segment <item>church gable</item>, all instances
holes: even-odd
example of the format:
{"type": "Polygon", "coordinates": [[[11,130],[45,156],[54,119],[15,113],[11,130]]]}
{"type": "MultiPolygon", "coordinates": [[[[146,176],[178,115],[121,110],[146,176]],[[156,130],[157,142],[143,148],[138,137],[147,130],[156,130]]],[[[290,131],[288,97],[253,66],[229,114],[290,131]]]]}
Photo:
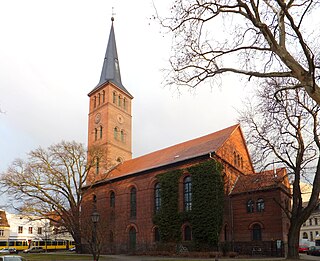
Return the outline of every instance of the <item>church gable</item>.
{"type": "Polygon", "coordinates": [[[250,173],[254,173],[254,170],[250,155],[241,129],[240,125],[237,126],[224,143],[217,151],[216,154],[220,157],[224,159],[227,163],[237,169],[243,173],[249,174],[250,173]]]}

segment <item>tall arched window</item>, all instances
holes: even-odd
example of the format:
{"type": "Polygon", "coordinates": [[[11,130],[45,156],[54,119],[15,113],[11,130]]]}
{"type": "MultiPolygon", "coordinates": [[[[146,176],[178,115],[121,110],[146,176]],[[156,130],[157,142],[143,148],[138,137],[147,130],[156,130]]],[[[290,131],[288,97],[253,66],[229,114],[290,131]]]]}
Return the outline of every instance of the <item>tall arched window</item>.
{"type": "Polygon", "coordinates": [[[129,231],[129,248],[131,251],[135,250],[136,246],[136,229],[133,227],[131,227],[129,231]]]}
{"type": "Polygon", "coordinates": [[[95,135],[94,133],[95,137],[95,142],[97,140],[98,132],[97,128],[95,128],[95,135]]]}
{"type": "Polygon", "coordinates": [[[116,126],[114,129],[114,139],[118,140],[118,129],[116,126]]]}
{"type": "Polygon", "coordinates": [[[95,95],[93,99],[94,107],[95,109],[96,107],[96,97],[95,95]]]}
{"type": "Polygon", "coordinates": [[[100,105],[101,101],[101,94],[99,92],[98,97],[98,105],[100,105]]]}
{"type": "Polygon", "coordinates": [[[308,234],[305,232],[303,232],[303,239],[308,239],[308,234]]]}
{"type": "Polygon", "coordinates": [[[125,135],[123,130],[120,131],[120,136],[121,142],[124,142],[125,140],[125,135]]]}
{"type": "Polygon", "coordinates": [[[157,226],[154,230],[154,238],[155,242],[160,242],[160,238],[161,240],[160,236],[160,232],[158,227],[157,226]]]}
{"type": "Polygon", "coordinates": [[[265,207],[264,200],[261,198],[257,200],[256,204],[256,208],[257,212],[263,212],[265,207]]]}
{"type": "Polygon", "coordinates": [[[184,227],[184,240],[187,241],[191,241],[192,239],[192,232],[191,227],[187,225],[187,226],[184,227]]]}
{"type": "Polygon", "coordinates": [[[136,194],[136,188],[133,187],[130,192],[130,216],[131,218],[135,218],[137,213],[137,209],[136,194]]]}
{"type": "Polygon", "coordinates": [[[188,176],[184,178],[184,183],[183,181],[184,189],[184,210],[187,211],[191,211],[192,207],[192,185],[191,178],[192,177],[188,176]]]}
{"type": "Polygon", "coordinates": [[[99,174],[99,161],[100,161],[98,157],[96,159],[96,174],[99,174]]]}
{"type": "Polygon", "coordinates": [[[247,212],[249,213],[253,213],[254,211],[254,201],[250,199],[250,200],[247,201],[247,212]]]}
{"type": "Polygon", "coordinates": [[[118,97],[118,106],[121,107],[122,103],[122,99],[120,95],[118,97]]]}
{"type": "Polygon", "coordinates": [[[258,224],[254,224],[252,228],[252,237],[253,241],[261,241],[262,239],[261,226],[258,224]]]}
{"type": "Polygon", "coordinates": [[[123,98],[123,107],[126,111],[127,109],[127,99],[125,98],[123,98]]]}
{"type": "Polygon", "coordinates": [[[100,139],[102,139],[102,138],[103,134],[102,136],[103,131],[103,127],[101,125],[100,128],[100,139]]]}
{"type": "Polygon", "coordinates": [[[105,101],[105,91],[103,89],[102,94],[102,103],[106,102],[105,101]]]}
{"type": "Polygon", "coordinates": [[[113,208],[115,207],[115,193],[112,191],[110,194],[110,207],[113,208]]]}
{"type": "Polygon", "coordinates": [[[234,158],[234,166],[238,165],[237,164],[237,157],[236,152],[233,152],[234,156],[233,154],[234,158]]]}
{"type": "Polygon", "coordinates": [[[154,189],[154,203],[155,213],[156,213],[160,210],[161,204],[161,198],[160,194],[161,190],[161,186],[160,183],[156,183],[154,189]]]}
{"type": "Polygon", "coordinates": [[[237,158],[237,165],[240,166],[240,155],[238,153],[237,158]]]}
{"type": "Polygon", "coordinates": [[[113,93],[113,103],[116,104],[116,99],[117,95],[114,91],[113,93]]]}

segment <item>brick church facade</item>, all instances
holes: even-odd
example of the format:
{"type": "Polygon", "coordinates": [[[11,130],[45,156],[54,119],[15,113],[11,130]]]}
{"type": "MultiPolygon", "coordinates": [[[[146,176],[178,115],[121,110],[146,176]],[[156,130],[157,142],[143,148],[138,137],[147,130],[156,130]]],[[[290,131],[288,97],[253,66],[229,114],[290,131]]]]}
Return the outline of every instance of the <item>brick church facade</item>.
{"type": "MultiPolygon", "coordinates": [[[[181,172],[177,185],[177,202],[177,213],[192,211],[193,187],[193,177],[189,170],[193,166],[212,161],[216,162],[222,166],[221,176],[223,180],[223,209],[221,229],[219,236],[219,245],[228,245],[229,250],[245,254],[257,252],[273,253],[276,248],[283,250],[283,246],[287,240],[289,221],[283,210],[290,207],[290,194],[289,185],[285,169],[272,170],[259,173],[255,173],[241,128],[239,124],[160,150],[132,159],[132,119],[131,108],[133,97],[122,83],[112,18],[110,34],[99,83],[88,95],[90,99],[88,126],[88,159],[94,157],[95,168],[90,172],[84,194],[82,209],[83,214],[88,217],[94,212],[98,212],[100,216],[98,227],[102,253],[121,253],[153,251],[163,243],[160,230],[154,221],[154,216],[162,205],[161,185],[158,178],[160,174],[177,170],[181,172]],[[99,156],[89,153],[94,149],[99,150],[99,156]]],[[[192,222],[182,220],[180,226],[180,241],[174,243],[190,247],[193,241],[192,222]]]]}

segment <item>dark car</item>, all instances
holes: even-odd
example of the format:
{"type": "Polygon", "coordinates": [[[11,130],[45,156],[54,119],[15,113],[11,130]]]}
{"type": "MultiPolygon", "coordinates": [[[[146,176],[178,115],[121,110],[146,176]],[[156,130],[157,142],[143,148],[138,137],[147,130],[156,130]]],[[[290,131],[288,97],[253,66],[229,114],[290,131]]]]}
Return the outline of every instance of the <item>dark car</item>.
{"type": "Polygon", "coordinates": [[[44,252],[44,249],[42,247],[34,246],[30,248],[23,251],[25,253],[39,253],[44,252]]]}
{"type": "Polygon", "coordinates": [[[320,246],[311,246],[306,253],[308,254],[306,255],[320,256],[320,246]]]}

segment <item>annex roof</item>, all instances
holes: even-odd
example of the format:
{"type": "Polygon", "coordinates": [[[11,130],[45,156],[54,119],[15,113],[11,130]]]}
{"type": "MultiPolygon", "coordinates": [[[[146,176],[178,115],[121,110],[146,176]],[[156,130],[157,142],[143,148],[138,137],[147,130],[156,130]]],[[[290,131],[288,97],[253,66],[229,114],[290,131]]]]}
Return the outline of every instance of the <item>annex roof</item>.
{"type": "Polygon", "coordinates": [[[237,128],[240,128],[240,124],[236,124],[222,130],[194,139],[169,147],[147,154],[143,156],[126,161],[120,164],[107,174],[106,180],[108,180],[133,174],[157,168],[187,160],[215,152],[223,145],[237,128]]]}
{"type": "Polygon", "coordinates": [[[108,43],[106,51],[102,69],[101,73],[100,80],[97,86],[88,94],[89,96],[94,92],[107,83],[110,82],[112,83],[131,97],[133,96],[126,90],[126,89],[123,85],[121,80],[121,76],[118,56],[117,51],[115,36],[113,23],[114,19],[115,18],[111,18],[112,23],[110,31],[108,43]]]}
{"type": "Polygon", "coordinates": [[[289,188],[289,184],[286,169],[284,168],[278,168],[280,169],[269,170],[258,173],[245,175],[240,175],[237,180],[230,194],[232,195],[251,192],[258,191],[284,186],[285,188],[289,188]]]}

